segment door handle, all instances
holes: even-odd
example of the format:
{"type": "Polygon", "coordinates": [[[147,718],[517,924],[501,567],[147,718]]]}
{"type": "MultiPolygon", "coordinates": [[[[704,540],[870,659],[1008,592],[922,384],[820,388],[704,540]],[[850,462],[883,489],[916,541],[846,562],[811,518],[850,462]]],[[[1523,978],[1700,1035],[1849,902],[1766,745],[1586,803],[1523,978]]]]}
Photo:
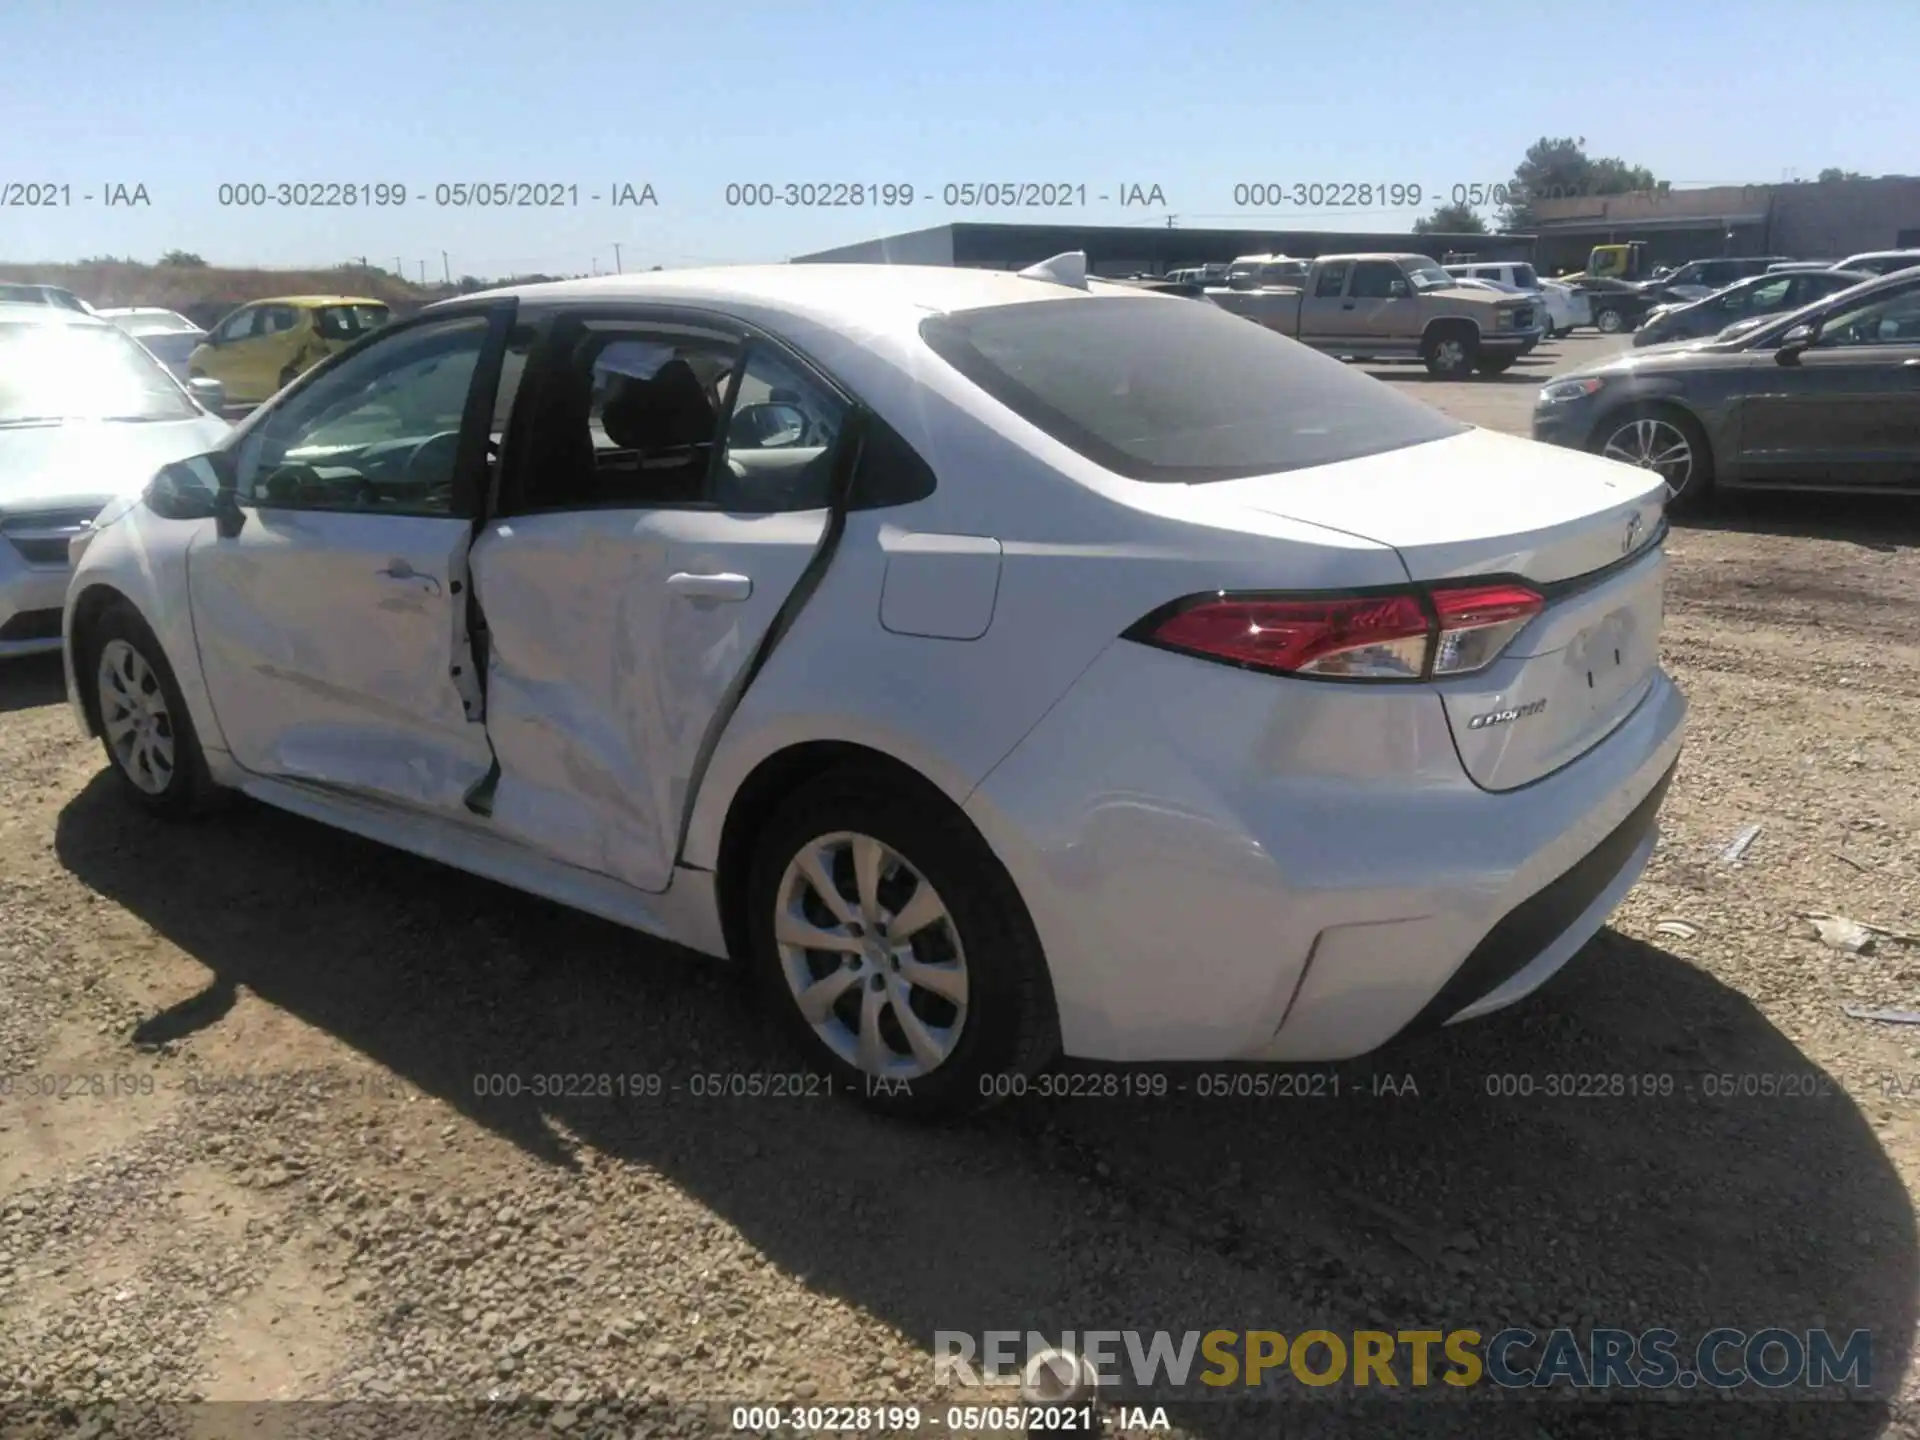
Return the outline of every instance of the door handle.
{"type": "Polygon", "coordinates": [[[690,598],[729,601],[743,601],[752,595],[752,582],[749,576],[729,572],[701,574],[678,572],[667,578],[667,587],[690,598]]]}
{"type": "Polygon", "coordinates": [[[404,558],[394,558],[385,569],[375,572],[377,578],[405,583],[413,590],[426,595],[438,595],[441,588],[438,580],[431,576],[415,571],[404,558]]]}
{"type": "Polygon", "coordinates": [[[1342,304],[1342,309],[1350,311],[1356,308],[1354,301],[1347,301],[1342,304]]]}

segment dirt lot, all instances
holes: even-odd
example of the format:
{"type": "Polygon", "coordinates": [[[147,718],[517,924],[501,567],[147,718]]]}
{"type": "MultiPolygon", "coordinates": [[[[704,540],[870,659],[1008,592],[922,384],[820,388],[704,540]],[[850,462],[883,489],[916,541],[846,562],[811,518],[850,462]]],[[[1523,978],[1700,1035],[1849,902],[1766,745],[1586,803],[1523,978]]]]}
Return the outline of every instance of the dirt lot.
{"type": "MultiPolygon", "coordinates": [[[[1365,1419],[1321,1405],[1243,1415],[1216,1405],[1182,1421],[1192,1435],[1328,1433],[1698,1434],[1736,1408],[1735,1434],[1907,1435],[1915,1323],[1920,1028],[1851,1020],[1841,1004],[1920,1007],[1920,949],[1886,936],[1862,956],[1823,946],[1800,913],[1823,910],[1903,931],[1920,929],[1920,532],[1907,509],[1802,500],[1742,508],[1674,535],[1667,659],[1695,707],[1660,851],[1610,929],[1532,1002],[1417,1046],[1341,1068],[1342,1099],[1027,1101],[951,1131],[906,1131],[832,1101],[694,1098],[697,1076],[779,1071],[786,1062],[718,969],[584,917],[255,806],[184,831],[148,822],[114,799],[96,746],[75,736],[52,664],[0,671],[0,1077],[0,1402],[64,1404],[84,1419],[97,1401],[545,1397],[521,1421],[595,1434],[594,1406],[621,1400],[623,1433],[686,1433],[696,1399],[914,1402],[942,1429],[929,1356],[937,1330],[1673,1327],[1871,1329],[1875,1405],[1726,1406],[1681,1394],[1610,1416],[1564,1406],[1393,1403],[1365,1419]],[[656,1099],[480,1098],[475,1077],[559,1074],[662,1076],[656,1099]],[[1625,1076],[1637,1095],[1549,1097],[1557,1077],[1625,1076]],[[1737,863],[1721,853],[1750,825],[1760,832],[1737,863]]],[[[1522,430],[1539,378],[1608,341],[1567,341],[1496,381],[1442,386],[1404,368],[1383,373],[1462,418],[1522,430]]],[[[242,1416],[214,1408],[161,1416],[239,1434],[242,1416]]]]}

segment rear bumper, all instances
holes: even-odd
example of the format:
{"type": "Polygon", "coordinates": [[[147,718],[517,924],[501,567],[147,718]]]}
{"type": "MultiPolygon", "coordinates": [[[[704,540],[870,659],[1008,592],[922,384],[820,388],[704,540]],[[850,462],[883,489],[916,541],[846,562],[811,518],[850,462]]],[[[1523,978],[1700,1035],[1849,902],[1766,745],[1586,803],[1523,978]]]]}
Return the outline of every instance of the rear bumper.
{"type": "Polygon", "coordinates": [[[1462,770],[1438,696],[1285,682],[1119,642],[971,796],[966,809],[1013,874],[1046,949],[1068,1055],[1117,1061],[1338,1060],[1368,1053],[1413,1027],[1468,1017],[1519,998],[1547,978],[1598,929],[1638,874],[1653,844],[1653,819],[1678,756],[1687,703],[1664,673],[1614,732],[1571,764],[1522,789],[1495,794],[1475,787],[1462,770]]]}

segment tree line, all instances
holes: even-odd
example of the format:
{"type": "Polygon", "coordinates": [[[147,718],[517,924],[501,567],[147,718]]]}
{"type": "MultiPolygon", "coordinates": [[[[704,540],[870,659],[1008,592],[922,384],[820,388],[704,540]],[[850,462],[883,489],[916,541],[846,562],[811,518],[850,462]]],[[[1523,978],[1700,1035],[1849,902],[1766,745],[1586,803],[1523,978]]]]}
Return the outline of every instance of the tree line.
{"type": "MultiPolygon", "coordinates": [[[[1587,154],[1585,137],[1542,137],[1529,147],[1513,174],[1508,202],[1497,207],[1496,224],[1501,231],[1528,231],[1537,221],[1527,196],[1604,196],[1665,189],[1649,168],[1614,157],[1597,157],[1587,154]]],[[[1490,228],[1478,208],[1467,204],[1444,204],[1413,224],[1415,233],[1490,233],[1490,228]]],[[[1830,183],[1871,178],[1861,173],[1829,166],[1819,172],[1814,183],[1830,183]]],[[[1881,179],[1912,178],[1888,174],[1881,179]]]]}

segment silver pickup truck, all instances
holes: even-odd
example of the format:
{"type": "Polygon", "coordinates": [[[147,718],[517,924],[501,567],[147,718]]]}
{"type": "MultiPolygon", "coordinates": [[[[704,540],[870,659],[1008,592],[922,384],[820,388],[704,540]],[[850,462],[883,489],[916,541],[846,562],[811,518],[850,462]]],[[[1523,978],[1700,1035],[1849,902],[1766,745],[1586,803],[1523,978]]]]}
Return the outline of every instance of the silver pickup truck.
{"type": "Polygon", "coordinates": [[[1418,254],[1349,254],[1316,258],[1299,287],[1240,289],[1208,287],[1206,297],[1218,305],[1329,354],[1352,359],[1419,359],[1439,379],[1502,373],[1541,341],[1545,317],[1525,297],[1507,296],[1461,286],[1436,261],[1418,254]]]}

